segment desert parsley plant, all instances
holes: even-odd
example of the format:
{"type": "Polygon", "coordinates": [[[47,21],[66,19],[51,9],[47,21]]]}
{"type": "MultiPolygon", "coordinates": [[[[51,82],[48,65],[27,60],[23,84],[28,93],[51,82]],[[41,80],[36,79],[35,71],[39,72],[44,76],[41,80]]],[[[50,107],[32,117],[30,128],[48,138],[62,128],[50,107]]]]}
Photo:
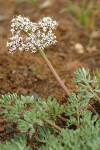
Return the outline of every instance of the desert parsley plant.
{"type": "Polygon", "coordinates": [[[21,51],[28,51],[30,50],[35,53],[35,52],[39,51],[41,55],[47,64],[50,69],[57,80],[68,96],[71,94],[60,78],[53,67],[50,62],[46,56],[44,52],[44,49],[49,46],[56,43],[57,42],[55,34],[53,31],[54,30],[55,30],[58,24],[57,21],[56,21],[49,17],[45,17],[42,19],[37,22],[39,23],[34,23],[29,20],[30,19],[25,17],[19,16],[17,16],[11,20],[11,30],[12,36],[7,43],[7,47],[9,48],[9,53],[13,53],[18,50],[21,51]]]}
{"type": "MultiPolygon", "coordinates": [[[[46,144],[39,150],[67,150],[65,149],[72,150],[99,150],[100,144],[100,117],[98,113],[94,110],[90,103],[93,100],[100,102],[100,90],[99,75],[91,77],[89,70],[84,68],[78,69],[75,73],[75,77],[74,81],[78,88],[75,92],[71,93],[71,94],[58,75],[48,59],[44,53],[44,49],[48,46],[57,43],[55,33],[52,31],[57,28],[58,23],[50,17],[46,17],[40,20],[36,23],[31,22],[27,17],[17,16],[11,20],[11,28],[12,36],[7,44],[9,49],[9,53],[13,53],[17,51],[17,50],[22,51],[26,51],[30,50],[35,53],[35,52],[39,51],[42,56],[59,83],[69,97],[69,100],[67,106],[60,105],[56,100],[50,97],[45,101],[40,98],[36,101],[35,101],[33,96],[19,96],[15,94],[11,94],[3,95],[0,99],[0,104],[1,110],[0,115],[6,119],[9,123],[11,122],[16,123],[18,129],[20,133],[27,133],[29,136],[29,140],[34,135],[37,141],[41,143],[46,144]],[[59,120],[60,122],[65,121],[62,128],[59,124],[59,120]],[[91,105],[92,111],[88,110],[91,105]]],[[[22,145],[27,149],[26,144],[26,140],[22,145]]],[[[22,150],[19,146],[18,150],[22,150]]],[[[18,144],[15,140],[15,145],[18,144]]],[[[8,143],[10,148],[11,143],[8,143]]],[[[22,141],[20,138],[19,142],[22,141]]],[[[3,147],[2,143],[0,146],[3,147]]]]}
{"type": "MultiPolygon", "coordinates": [[[[92,77],[90,74],[88,69],[82,68],[83,69],[79,69],[75,72],[75,76],[74,80],[77,85],[78,85],[78,89],[73,93],[71,93],[69,99],[69,103],[65,106],[59,104],[56,100],[51,97],[48,98],[47,101],[40,98],[36,101],[35,101],[33,96],[19,96],[15,94],[9,94],[3,95],[0,99],[0,106],[1,110],[0,115],[7,120],[8,123],[13,122],[11,123],[16,123],[17,127],[21,134],[26,133],[30,138],[34,136],[35,136],[36,140],[41,143],[43,144],[41,148],[38,147],[39,150],[57,150],[55,149],[60,150],[66,149],[71,150],[89,150],[87,149],[94,150],[99,150],[100,144],[100,118],[98,114],[95,115],[94,112],[93,112],[88,109],[89,105],[92,100],[100,101],[96,98],[98,94],[98,98],[100,93],[97,89],[97,86],[99,90],[100,88],[100,83],[98,79],[98,77],[92,77]],[[85,84],[84,80],[89,80],[89,87],[85,84]],[[60,122],[64,121],[63,127],[62,128],[59,124],[59,120],[60,122]],[[94,94],[90,93],[90,85],[92,89],[92,90],[94,94]],[[92,85],[95,81],[95,85],[92,86],[92,85]]],[[[5,149],[7,148],[7,145],[11,150],[11,145],[16,148],[17,146],[17,150],[24,150],[22,149],[24,146],[27,150],[26,144],[25,137],[24,140],[20,137],[19,136],[19,141],[13,140],[11,142],[7,142],[6,145],[2,144],[0,144],[0,148],[5,149]],[[21,147],[20,143],[22,143],[22,147],[21,147]]]]}

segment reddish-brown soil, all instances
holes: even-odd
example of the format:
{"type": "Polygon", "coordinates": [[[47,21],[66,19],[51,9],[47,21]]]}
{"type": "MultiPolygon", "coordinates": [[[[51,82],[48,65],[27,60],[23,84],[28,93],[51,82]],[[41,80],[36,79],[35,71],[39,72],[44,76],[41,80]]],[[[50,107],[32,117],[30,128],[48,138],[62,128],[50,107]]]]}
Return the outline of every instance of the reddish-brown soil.
{"type": "MultiPolygon", "coordinates": [[[[73,83],[74,72],[77,68],[85,66],[85,67],[89,67],[91,71],[94,71],[100,67],[100,35],[95,38],[93,38],[91,48],[89,50],[87,49],[89,42],[90,31],[86,31],[76,23],[68,12],[61,13],[61,10],[67,6],[65,0],[39,0],[35,3],[30,2],[26,2],[18,3],[17,0],[0,0],[0,95],[10,93],[16,93],[20,95],[37,95],[46,99],[50,94],[54,97],[59,101],[63,100],[65,94],[57,82],[41,56],[37,53],[33,54],[31,51],[23,53],[19,52],[15,53],[14,55],[8,54],[8,51],[6,45],[8,39],[11,35],[10,30],[10,22],[14,14],[15,15],[24,15],[25,17],[29,17],[32,21],[36,22],[37,21],[44,16],[48,16],[52,17],[58,21],[59,23],[56,33],[58,42],[55,46],[48,47],[45,51],[47,56],[65,84],[72,92],[75,88],[75,85],[73,83]],[[84,49],[83,53],[78,52],[75,48],[75,43],[79,43],[83,45],[84,49]],[[93,49],[93,47],[96,47],[96,50],[93,49]]],[[[97,25],[95,30],[99,32],[100,30],[100,15],[97,21],[97,25]]]]}

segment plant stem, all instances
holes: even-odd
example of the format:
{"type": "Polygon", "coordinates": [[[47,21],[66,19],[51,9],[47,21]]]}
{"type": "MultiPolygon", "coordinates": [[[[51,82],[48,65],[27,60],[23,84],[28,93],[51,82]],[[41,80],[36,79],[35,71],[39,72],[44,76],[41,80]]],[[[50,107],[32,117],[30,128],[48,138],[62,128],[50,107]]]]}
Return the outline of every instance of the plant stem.
{"type": "Polygon", "coordinates": [[[79,113],[78,102],[76,108],[77,113],[77,117],[78,129],[80,126],[80,117],[79,113]]]}
{"type": "Polygon", "coordinates": [[[97,115],[100,120],[100,116],[94,108],[89,104],[89,106],[94,114],[97,115]]]}
{"type": "Polygon", "coordinates": [[[59,115],[58,114],[58,118],[65,122],[67,121],[67,119],[59,115]]]}
{"type": "Polygon", "coordinates": [[[62,81],[61,79],[55,70],[46,56],[44,52],[44,51],[39,49],[39,51],[41,55],[47,64],[49,68],[59,83],[60,85],[68,96],[70,96],[70,93],[68,89],[62,81]]]}
{"type": "Polygon", "coordinates": [[[49,124],[57,130],[60,131],[63,129],[61,128],[55,124],[50,120],[42,119],[43,121],[49,124]]]}

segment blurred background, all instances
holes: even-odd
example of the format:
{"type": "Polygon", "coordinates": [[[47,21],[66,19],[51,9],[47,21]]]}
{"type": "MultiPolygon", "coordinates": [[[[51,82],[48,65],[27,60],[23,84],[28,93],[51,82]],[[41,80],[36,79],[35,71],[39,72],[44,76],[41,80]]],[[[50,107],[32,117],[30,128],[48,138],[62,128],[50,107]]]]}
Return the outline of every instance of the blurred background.
{"type": "Polygon", "coordinates": [[[74,72],[77,68],[82,67],[89,67],[91,71],[96,71],[100,66],[100,0],[0,0],[0,95],[4,94],[8,92],[26,95],[35,95],[36,98],[40,96],[46,99],[50,95],[52,95],[59,100],[64,98],[65,93],[64,93],[51,73],[48,68],[44,61],[38,53],[32,54],[31,51],[23,53],[17,52],[13,55],[9,54],[6,45],[8,39],[11,35],[10,30],[10,23],[13,16],[17,15],[21,15],[27,17],[29,17],[31,21],[36,22],[45,16],[53,17],[59,23],[58,27],[56,31],[57,41],[58,41],[56,45],[46,48],[45,52],[47,56],[55,68],[65,84],[70,88],[70,91],[74,90],[75,87],[72,82],[73,80],[74,72]]]}

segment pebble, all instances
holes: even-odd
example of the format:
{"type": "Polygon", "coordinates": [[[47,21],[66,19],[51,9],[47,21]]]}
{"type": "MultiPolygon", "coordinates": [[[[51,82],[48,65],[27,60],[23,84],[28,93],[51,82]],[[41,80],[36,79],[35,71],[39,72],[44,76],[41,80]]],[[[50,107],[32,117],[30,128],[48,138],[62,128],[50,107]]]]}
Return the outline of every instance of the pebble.
{"type": "Polygon", "coordinates": [[[40,9],[44,9],[48,7],[52,4],[52,1],[51,0],[47,0],[40,5],[40,9]]]}
{"type": "Polygon", "coordinates": [[[34,100],[37,101],[39,98],[39,94],[38,93],[34,93],[33,96],[34,96],[34,100]]]}
{"type": "Polygon", "coordinates": [[[91,34],[91,38],[96,39],[100,38],[100,32],[98,31],[93,31],[91,34]]]}
{"type": "Polygon", "coordinates": [[[5,129],[7,134],[9,134],[13,132],[14,130],[12,126],[8,125],[5,127],[5,129]]]}
{"type": "Polygon", "coordinates": [[[97,51],[97,47],[95,46],[91,46],[93,47],[87,47],[87,51],[90,53],[97,51]]]}
{"type": "Polygon", "coordinates": [[[5,94],[6,92],[4,90],[0,90],[0,94],[5,94]]]}
{"type": "Polygon", "coordinates": [[[2,133],[6,130],[5,129],[4,127],[0,127],[0,133],[2,133]]]}
{"type": "Polygon", "coordinates": [[[37,93],[33,93],[35,94],[30,94],[27,96],[33,96],[34,97],[34,101],[38,101],[39,97],[39,94],[37,93]]]}
{"type": "Polygon", "coordinates": [[[75,49],[77,53],[82,54],[84,53],[84,48],[82,44],[78,43],[77,42],[74,46],[75,49]]]}

